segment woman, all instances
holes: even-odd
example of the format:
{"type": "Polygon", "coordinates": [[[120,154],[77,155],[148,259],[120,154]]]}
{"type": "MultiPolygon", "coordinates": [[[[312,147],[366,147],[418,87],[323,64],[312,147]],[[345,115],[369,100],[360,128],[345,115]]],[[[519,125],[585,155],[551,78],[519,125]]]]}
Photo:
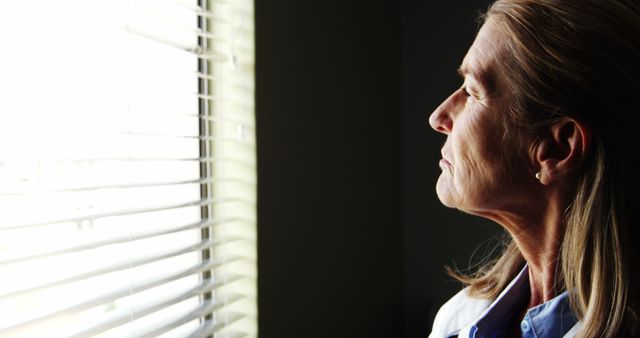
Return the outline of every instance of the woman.
{"type": "Polygon", "coordinates": [[[453,274],[466,288],[443,305],[435,319],[431,337],[630,337],[639,335],[640,270],[638,244],[640,199],[635,196],[640,187],[640,176],[632,165],[640,157],[640,4],[637,0],[498,0],[488,9],[483,25],[458,70],[464,79],[463,86],[443,102],[429,118],[431,127],[447,136],[440,162],[442,170],[435,189],[443,205],[496,221],[511,237],[501,256],[472,275],[453,274]]]}

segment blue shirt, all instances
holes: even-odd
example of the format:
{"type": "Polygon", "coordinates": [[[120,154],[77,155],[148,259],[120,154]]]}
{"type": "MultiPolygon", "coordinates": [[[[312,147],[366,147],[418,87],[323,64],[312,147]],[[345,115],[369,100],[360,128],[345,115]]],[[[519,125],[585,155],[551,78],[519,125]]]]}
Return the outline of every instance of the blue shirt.
{"type": "MultiPolygon", "coordinates": [[[[528,267],[526,265],[495,301],[483,303],[466,295],[466,289],[454,297],[440,309],[434,325],[434,330],[430,336],[434,338],[454,337],[467,338],[493,338],[505,336],[509,324],[516,320],[514,316],[528,303],[530,296],[530,289],[528,267]]],[[[572,336],[578,327],[578,322],[569,305],[569,295],[566,291],[544,303],[529,309],[520,323],[522,338],[552,338],[568,336],[572,336]]]]}
{"type": "MultiPolygon", "coordinates": [[[[513,309],[519,309],[529,301],[530,289],[528,268],[526,265],[512,283],[490,306],[483,316],[479,318],[471,327],[469,338],[488,338],[499,337],[504,334],[507,328],[504,319],[509,319],[514,316],[513,309]]],[[[522,338],[543,338],[562,337],[577,323],[577,319],[570,309],[567,290],[561,294],[544,303],[529,309],[520,324],[522,338]]]]}

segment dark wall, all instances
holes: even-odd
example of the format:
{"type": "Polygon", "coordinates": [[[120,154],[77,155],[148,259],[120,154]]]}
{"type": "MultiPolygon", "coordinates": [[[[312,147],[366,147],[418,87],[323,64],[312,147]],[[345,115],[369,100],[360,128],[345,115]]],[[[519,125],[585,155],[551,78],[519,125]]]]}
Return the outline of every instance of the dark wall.
{"type": "Polygon", "coordinates": [[[493,227],[482,221],[442,207],[435,196],[434,186],[439,170],[437,163],[444,138],[431,131],[426,121],[428,115],[459,83],[455,71],[475,33],[475,9],[485,7],[481,2],[442,0],[359,0],[321,1],[280,0],[276,1],[256,1],[256,88],[258,145],[259,329],[261,338],[426,337],[436,308],[460,288],[443,274],[443,266],[455,259],[462,267],[471,252],[493,227]]]}
{"type": "Polygon", "coordinates": [[[400,7],[392,0],[328,1],[279,0],[275,1],[256,1],[257,77],[257,113],[259,180],[258,205],[259,229],[259,329],[261,338],[362,337],[400,337],[402,332],[401,170],[401,74],[400,7]]]}

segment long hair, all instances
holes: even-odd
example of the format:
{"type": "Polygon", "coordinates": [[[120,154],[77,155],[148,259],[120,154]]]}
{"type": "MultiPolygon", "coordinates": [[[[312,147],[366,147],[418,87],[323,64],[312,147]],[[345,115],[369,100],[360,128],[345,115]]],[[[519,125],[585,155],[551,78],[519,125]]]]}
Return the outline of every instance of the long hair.
{"type": "MultiPolygon", "coordinates": [[[[636,0],[499,0],[492,4],[483,18],[485,22],[491,21],[508,39],[507,51],[498,66],[514,96],[509,110],[508,123],[535,133],[559,117],[569,117],[580,121],[591,128],[593,136],[589,157],[576,180],[575,197],[567,209],[564,221],[564,234],[560,246],[558,270],[556,276],[556,290],[569,290],[572,309],[583,323],[577,337],[623,337],[639,335],[640,273],[640,215],[640,172],[631,165],[640,159],[640,26],[640,2],[636,0]]],[[[479,269],[475,274],[466,275],[450,270],[451,275],[470,286],[470,294],[494,300],[523,266],[524,260],[514,242],[507,244],[502,256],[479,269]]]]}

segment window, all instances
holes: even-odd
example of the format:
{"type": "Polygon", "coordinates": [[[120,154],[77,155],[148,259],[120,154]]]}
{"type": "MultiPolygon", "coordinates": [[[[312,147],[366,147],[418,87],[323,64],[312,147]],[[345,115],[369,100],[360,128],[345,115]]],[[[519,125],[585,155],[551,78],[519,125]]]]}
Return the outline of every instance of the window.
{"type": "Polygon", "coordinates": [[[3,42],[0,85],[0,327],[1,337],[257,337],[256,277],[256,193],[253,81],[253,4],[251,0],[220,1],[152,0],[34,0],[0,2],[0,37],[3,42]]]}

